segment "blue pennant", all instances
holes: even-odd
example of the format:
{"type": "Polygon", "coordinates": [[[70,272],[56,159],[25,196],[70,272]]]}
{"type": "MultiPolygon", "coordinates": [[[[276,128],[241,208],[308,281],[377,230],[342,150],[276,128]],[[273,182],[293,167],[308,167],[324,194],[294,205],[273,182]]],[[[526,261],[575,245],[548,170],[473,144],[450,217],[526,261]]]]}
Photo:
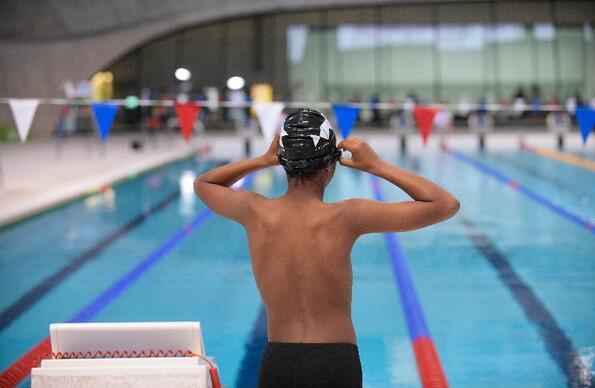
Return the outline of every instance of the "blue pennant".
{"type": "Polygon", "coordinates": [[[116,105],[107,103],[92,103],[91,105],[95,120],[96,125],[102,142],[105,142],[110,132],[118,110],[120,108],[116,105]]]}
{"type": "Polygon", "coordinates": [[[360,108],[345,104],[333,104],[332,109],[336,119],[343,138],[347,138],[351,132],[351,131],[357,120],[360,108]]]}
{"type": "Polygon", "coordinates": [[[583,138],[583,143],[586,143],[587,139],[589,135],[593,130],[595,126],[595,109],[588,107],[582,107],[576,108],[576,116],[577,122],[583,138]]]}

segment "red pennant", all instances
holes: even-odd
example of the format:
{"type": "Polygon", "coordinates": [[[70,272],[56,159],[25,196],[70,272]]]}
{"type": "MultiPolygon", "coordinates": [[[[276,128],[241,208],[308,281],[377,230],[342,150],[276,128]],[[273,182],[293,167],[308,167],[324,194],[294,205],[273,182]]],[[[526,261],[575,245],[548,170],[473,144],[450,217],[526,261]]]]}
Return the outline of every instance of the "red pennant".
{"type": "Polygon", "coordinates": [[[418,128],[424,144],[427,144],[427,140],[432,130],[434,118],[438,110],[439,109],[427,107],[420,107],[416,106],[413,110],[413,114],[418,128]]]}
{"type": "Polygon", "coordinates": [[[175,110],[178,117],[179,123],[181,129],[182,135],[186,142],[189,141],[193,131],[194,124],[200,112],[200,107],[192,103],[175,103],[175,110]]]}

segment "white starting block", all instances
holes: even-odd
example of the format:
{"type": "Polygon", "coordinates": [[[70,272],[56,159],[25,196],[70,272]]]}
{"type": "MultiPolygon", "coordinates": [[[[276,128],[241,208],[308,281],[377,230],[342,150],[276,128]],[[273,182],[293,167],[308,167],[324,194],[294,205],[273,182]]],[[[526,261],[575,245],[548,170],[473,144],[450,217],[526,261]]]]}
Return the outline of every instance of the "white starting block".
{"type": "Polygon", "coordinates": [[[31,388],[52,387],[169,387],[215,388],[220,387],[215,364],[204,356],[204,345],[199,322],[157,322],[153,323],[88,323],[50,324],[50,335],[53,359],[42,360],[40,367],[31,370],[31,388]]]}

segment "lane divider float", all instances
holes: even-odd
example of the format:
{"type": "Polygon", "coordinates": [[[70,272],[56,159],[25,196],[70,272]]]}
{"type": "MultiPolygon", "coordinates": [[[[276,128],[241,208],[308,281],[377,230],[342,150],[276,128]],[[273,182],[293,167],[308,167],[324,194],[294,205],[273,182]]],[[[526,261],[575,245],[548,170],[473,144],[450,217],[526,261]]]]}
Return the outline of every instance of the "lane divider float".
{"type": "MultiPolygon", "coordinates": [[[[448,382],[440,361],[439,356],[429,331],[425,318],[407,262],[396,233],[384,233],[385,239],[391,259],[393,273],[399,291],[402,308],[405,316],[410,339],[412,344],[421,381],[424,388],[441,388],[448,387],[448,382]]],[[[371,176],[375,200],[385,201],[380,185],[379,177],[371,176]]]]}
{"type": "MultiPolygon", "coordinates": [[[[168,253],[185,239],[196,228],[202,224],[214,214],[210,209],[205,209],[200,213],[189,223],[183,226],[179,231],[140,262],[133,268],[122,276],[102,293],[74,315],[68,322],[89,322],[99,313],[119,297],[123,292],[129,288],[143,275],[151,268],[163,260],[168,253]]],[[[41,360],[52,356],[50,338],[46,337],[9,366],[0,374],[0,387],[9,387],[16,386],[30,374],[32,368],[38,366],[41,360]]],[[[235,184],[233,189],[240,190],[253,181],[254,173],[235,184]]]]}
{"type": "Polygon", "coordinates": [[[556,203],[535,191],[530,189],[519,182],[510,178],[484,163],[455,150],[449,148],[445,146],[442,150],[456,159],[475,168],[482,173],[495,179],[543,206],[580,226],[586,228],[591,234],[595,234],[595,225],[590,221],[556,203]]]}

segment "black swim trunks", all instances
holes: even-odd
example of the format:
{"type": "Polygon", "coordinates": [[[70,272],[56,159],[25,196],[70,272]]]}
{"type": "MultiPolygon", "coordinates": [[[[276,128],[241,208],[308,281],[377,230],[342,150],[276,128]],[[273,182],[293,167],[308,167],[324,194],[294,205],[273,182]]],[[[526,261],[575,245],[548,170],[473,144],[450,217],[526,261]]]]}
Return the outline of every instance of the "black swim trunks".
{"type": "Polygon", "coordinates": [[[348,343],[331,343],[327,344],[313,343],[291,343],[269,342],[264,352],[260,367],[259,388],[290,388],[315,387],[362,388],[362,372],[358,349],[356,345],[348,343]]]}

